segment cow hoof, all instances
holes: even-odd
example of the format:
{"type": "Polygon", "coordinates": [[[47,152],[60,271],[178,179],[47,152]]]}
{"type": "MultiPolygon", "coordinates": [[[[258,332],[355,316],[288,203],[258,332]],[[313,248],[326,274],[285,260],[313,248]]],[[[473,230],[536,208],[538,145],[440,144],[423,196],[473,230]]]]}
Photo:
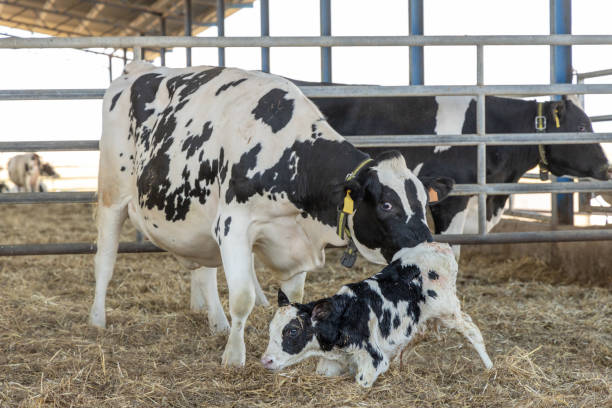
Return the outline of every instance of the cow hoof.
{"type": "Polygon", "coordinates": [[[90,315],[89,320],[89,325],[95,327],[103,329],[106,328],[106,320],[104,315],[101,316],[96,314],[92,312],[90,315]]]}
{"type": "Polygon", "coordinates": [[[243,344],[242,349],[237,350],[228,344],[223,354],[222,359],[222,363],[224,367],[242,367],[245,365],[246,355],[245,348],[243,344]]]}

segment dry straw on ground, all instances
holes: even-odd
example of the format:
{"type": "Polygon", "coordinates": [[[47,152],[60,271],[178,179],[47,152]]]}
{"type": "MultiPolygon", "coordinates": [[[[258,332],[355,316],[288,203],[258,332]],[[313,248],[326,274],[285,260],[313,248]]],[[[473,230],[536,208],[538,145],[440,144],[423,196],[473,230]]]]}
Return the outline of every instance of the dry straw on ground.
{"type": "MultiPolygon", "coordinates": [[[[87,314],[93,294],[92,255],[0,258],[0,406],[169,407],[214,406],[252,407],[267,406],[334,407],[339,406],[396,407],[612,407],[612,287],[562,285],[562,276],[555,280],[555,271],[531,258],[507,260],[478,255],[461,264],[458,290],[464,309],[470,313],[482,331],[496,368],[487,373],[475,352],[455,333],[442,332],[440,338],[427,336],[405,352],[402,370],[396,362],[369,391],[359,388],[351,378],[328,379],[314,375],[314,360],[277,373],[267,372],[258,362],[267,342],[267,325],[275,308],[256,307],[246,328],[247,364],[243,369],[222,368],[219,363],[226,337],[209,335],[206,317],[189,311],[189,276],[166,254],[120,256],[108,294],[108,330],[97,330],[87,326],[87,314]]],[[[11,243],[81,241],[94,240],[95,233],[89,205],[51,205],[43,206],[3,206],[2,241],[11,243]]],[[[306,286],[307,301],[330,294],[345,283],[361,279],[378,270],[361,259],[354,269],[347,270],[337,264],[338,253],[330,251],[327,267],[309,276],[306,286]]],[[[258,274],[264,290],[273,300],[277,285],[270,272],[259,267],[258,274]]],[[[221,277],[220,289],[226,308],[227,290],[221,277]]],[[[133,231],[126,227],[123,238],[131,240],[133,231]]]]}

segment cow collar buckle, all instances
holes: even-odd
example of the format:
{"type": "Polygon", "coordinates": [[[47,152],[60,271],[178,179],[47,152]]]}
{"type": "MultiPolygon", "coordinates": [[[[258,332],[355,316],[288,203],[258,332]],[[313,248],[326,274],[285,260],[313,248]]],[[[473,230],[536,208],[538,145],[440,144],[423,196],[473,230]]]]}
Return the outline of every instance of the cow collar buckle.
{"type": "MultiPolygon", "coordinates": [[[[547,161],[545,148],[541,143],[538,148],[540,158],[539,165],[539,172],[540,180],[545,181],[549,179],[548,161],[547,161]]],[[[547,124],[547,118],[543,114],[543,103],[539,102],[537,106],[537,115],[535,118],[535,130],[539,133],[546,132],[547,124]]]]}
{"type": "MultiPolygon", "coordinates": [[[[344,198],[342,208],[338,207],[337,235],[342,239],[348,238],[348,245],[341,258],[341,264],[346,267],[349,268],[353,266],[356,260],[358,251],[352,239],[350,231],[347,225],[349,215],[354,214],[354,201],[350,195],[351,190],[347,188],[344,198]]],[[[373,161],[373,159],[369,158],[360,163],[353,171],[346,176],[346,181],[353,180],[365,166],[367,164],[373,161]]]]}

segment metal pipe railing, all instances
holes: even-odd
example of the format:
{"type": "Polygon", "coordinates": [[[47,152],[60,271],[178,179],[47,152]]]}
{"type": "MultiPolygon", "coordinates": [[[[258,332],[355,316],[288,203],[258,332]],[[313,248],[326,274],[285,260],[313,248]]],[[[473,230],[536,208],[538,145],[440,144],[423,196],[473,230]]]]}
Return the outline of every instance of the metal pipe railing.
{"type": "MultiPolygon", "coordinates": [[[[484,95],[511,96],[563,95],[568,94],[612,94],[612,84],[554,84],[550,85],[544,84],[536,85],[446,85],[424,86],[388,86],[366,85],[320,86],[308,86],[300,87],[305,96],[312,98],[352,97],[373,97],[436,96],[442,95],[449,96],[484,95]]],[[[71,99],[102,99],[106,89],[5,89],[0,91],[0,100],[48,100],[71,99]]]]}
{"type": "MultiPolygon", "coordinates": [[[[448,135],[370,135],[346,136],[345,139],[356,147],[389,147],[449,145],[460,146],[477,146],[480,142],[490,146],[507,145],[529,145],[544,144],[548,145],[571,144],[600,143],[612,143],[612,132],[592,133],[568,132],[560,132],[556,133],[494,134],[489,133],[484,136],[476,134],[448,135]]],[[[0,142],[0,152],[45,151],[96,151],[99,147],[99,140],[67,140],[63,141],[30,141],[0,142]]]]}
{"type": "MultiPolygon", "coordinates": [[[[596,181],[592,182],[566,183],[504,183],[474,184],[456,184],[450,194],[451,196],[492,195],[553,193],[587,192],[598,191],[612,191],[612,181],[596,181]]],[[[0,203],[22,203],[26,204],[37,203],[62,203],[77,202],[84,203],[96,201],[96,192],[46,192],[44,193],[14,193],[0,194],[0,203]]]]}
{"type": "Polygon", "coordinates": [[[341,47],[364,46],[461,46],[542,45],[605,45],[612,44],[612,35],[510,35],[504,36],[482,35],[480,36],[332,36],[238,37],[173,37],[151,36],[141,37],[137,36],[117,37],[63,37],[41,38],[6,38],[0,39],[0,49],[55,48],[130,48],[134,47],[157,48],[188,47],[341,47]]]}
{"type": "MultiPolygon", "coordinates": [[[[518,243],[557,242],[590,241],[612,240],[612,230],[560,230],[556,231],[544,231],[501,233],[483,235],[473,234],[460,234],[435,235],[434,239],[439,242],[444,242],[454,244],[495,244],[518,243]]],[[[97,248],[94,243],[58,243],[54,244],[36,244],[0,245],[0,256],[52,255],[81,254],[88,254],[95,253],[97,248]]],[[[134,242],[123,242],[119,244],[118,253],[166,252],[149,242],[138,243],[134,242]]]]}

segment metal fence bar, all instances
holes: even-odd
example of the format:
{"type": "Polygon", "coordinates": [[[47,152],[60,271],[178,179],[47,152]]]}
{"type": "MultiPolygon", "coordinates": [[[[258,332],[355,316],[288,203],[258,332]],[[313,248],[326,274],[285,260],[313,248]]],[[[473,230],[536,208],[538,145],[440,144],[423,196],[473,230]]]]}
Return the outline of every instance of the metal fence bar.
{"type": "MultiPolygon", "coordinates": [[[[331,36],[331,0],[320,0],[320,30],[321,36],[331,36]]],[[[332,82],[332,52],[331,47],[321,47],[321,78],[322,82],[332,82]]]]}
{"type": "MultiPolygon", "coordinates": [[[[386,147],[450,145],[461,146],[473,146],[483,143],[493,146],[498,145],[531,145],[540,143],[550,145],[563,144],[612,143],[612,132],[604,133],[564,133],[551,133],[541,134],[537,133],[515,134],[488,134],[484,137],[476,134],[450,135],[371,135],[345,136],[346,140],[357,147],[386,147]]],[[[99,140],[67,140],[65,141],[34,141],[0,142],[0,152],[45,151],[98,151],[99,140]]]]}
{"type": "MultiPolygon", "coordinates": [[[[55,243],[53,244],[34,244],[12,245],[0,245],[0,256],[46,255],[82,254],[96,253],[97,245],[93,243],[55,243]]],[[[119,246],[118,252],[123,253],[163,252],[163,250],[148,242],[139,243],[137,242],[121,242],[119,246]]]]}
{"type": "MultiPolygon", "coordinates": [[[[260,0],[260,35],[263,37],[270,37],[269,26],[269,0],[260,0]]],[[[261,47],[261,66],[263,72],[270,72],[270,47],[261,47]]]]}
{"type": "MultiPolygon", "coordinates": [[[[612,84],[584,84],[580,85],[570,84],[543,84],[541,85],[487,85],[483,86],[471,85],[396,86],[360,85],[332,86],[305,86],[300,88],[305,95],[312,98],[339,97],[367,97],[438,96],[442,95],[455,96],[478,95],[517,96],[525,96],[577,94],[612,94],[612,84]]],[[[44,100],[73,99],[102,99],[106,89],[5,89],[0,91],[0,100],[44,100]]]]}
{"type": "MultiPolygon", "coordinates": [[[[457,234],[439,235],[434,236],[435,241],[456,244],[495,244],[518,243],[553,242],[593,241],[612,240],[612,229],[602,230],[569,230],[547,231],[500,233],[494,233],[485,235],[469,234],[461,235],[457,234]]],[[[0,256],[52,255],[79,254],[86,254],[95,253],[97,248],[94,243],[59,243],[57,244],[32,244],[10,245],[0,245],[0,256]]],[[[133,242],[121,242],[118,252],[127,253],[165,252],[149,242],[138,243],[133,242]]]]}
{"type": "MultiPolygon", "coordinates": [[[[532,194],[545,193],[562,193],[581,192],[604,191],[612,191],[612,181],[596,181],[594,182],[562,183],[503,183],[475,184],[456,184],[450,194],[452,196],[485,195],[532,194]]],[[[61,203],[78,202],[82,203],[95,202],[96,200],[95,192],[47,192],[43,193],[12,193],[0,194],[0,203],[61,203]]]]}
{"type": "MultiPolygon", "coordinates": [[[[477,146],[477,182],[480,187],[486,186],[486,143],[480,142],[477,146]]],[[[477,98],[477,110],[476,114],[477,128],[477,135],[484,138],[486,131],[485,95],[479,94],[477,98]]],[[[487,234],[486,211],[486,193],[480,192],[478,195],[478,230],[479,234],[487,234]]],[[[477,45],[477,86],[484,86],[484,72],[483,45],[477,45]]]]}
{"type": "Polygon", "coordinates": [[[612,121],[612,115],[599,115],[595,116],[591,116],[589,119],[592,121],[590,122],[595,122],[612,121]]]}
{"type": "Polygon", "coordinates": [[[606,76],[612,75],[612,69],[605,69],[603,70],[591,71],[589,72],[577,73],[577,78],[580,79],[585,79],[597,77],[606,76]]]}
{"type": "Polygon", "coordinates": [[[471,46],[480,45],[490,46],[513,45],[607,45],[612,44],[612,35],[520,35],[498,36],[493,35],[475,36],[320,36],[236,37],[164,37],[160,36],[92,37],[13,38],[0,38],[0,49],[53,48],[128,48],[139,47],[152,48],[193,47],[338,47],[361,46],[471,46]]]}

